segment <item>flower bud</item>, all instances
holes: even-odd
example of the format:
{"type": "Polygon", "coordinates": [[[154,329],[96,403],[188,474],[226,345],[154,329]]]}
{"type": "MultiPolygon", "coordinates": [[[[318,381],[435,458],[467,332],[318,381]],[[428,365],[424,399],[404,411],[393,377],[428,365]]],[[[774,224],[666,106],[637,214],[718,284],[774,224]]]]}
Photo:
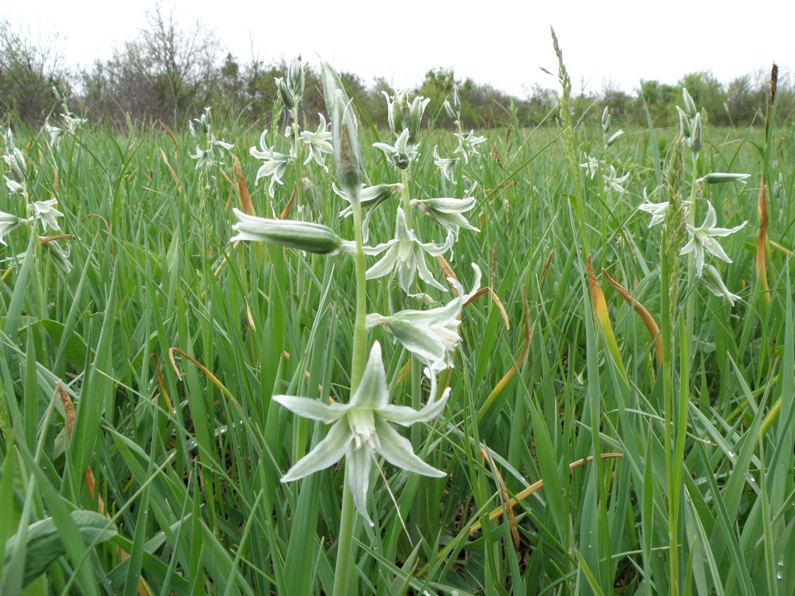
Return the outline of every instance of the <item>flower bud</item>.
{"type": "Polygon", "coordinates": [[[447,114],[451,119],[455,121],[458,120],[458,116],[453,109],[449,101],[450,100],[445,100],[443,106],[447,114]]]}
{"type": "Polygon", "coordinates": [[[602,115],[601,119],[601,123],[603,134],[607,134],[610,124],[610,118],[609,107],[605,105],[602,115]]]}
{"type": "Polygon", "coordinates": [[[342,188],[352,199],[352,203],[358,202],[361,188],[363,168],[358,138],[358,129],[355,114],[351,103],[340,88],[341,82],[338,76],[329,65],[324,63],[322,67],[322,75],[324,92],[327,108],[332,118],[332,140],[336,171],[336,176],[342,188]]]}
{"type": "Polygon", "coordinates": [[[606,144],[608,146],[612,145],[616,140],[624,134],[624,133],[623,129],[619,129],[617,132],[612,135],[607,139],[606,144]]]}
{"type": "Polygon", "coordinates": [[[682,93],[683,96],[684,110],[686,114],[689,118],[694,118],[696,114],[696,107],[692,98],[686,88],[683,88],[682,93]]]}
{"type": "Polygon", "coordinates": [[[293,95],[287,85],[282,78],[275,78],[274,81],[276,85],[283,102],[285,106],[288,110],[292,110],[295,105],[295,101],[293,95]]]}
{"type": "Polygon", "coordinates": [[[288,77],[287,86],[291,94],[294,104],[300,103],[301,100],[304,93],[305,83],[305,71],[302,62],[298,59],[293,59],[288,70],[288,77]]]}
{"type": "Polygon", "coordinates": [[[342,239],[326,226],[314,223],[290,220],[270,219],[247,215],[236,208],[232,210],[239,221],[232,228],[238,233],[230,239],[230,243],[242,240],[265,242],[318,254],[333,255],[341,251],[351,252],[353,243],[342,239]]]}
{"type": "Polygon", "coordinates": [[[675,106],[678,114],[680,133],[685,139],[689,139],[691,135],[691,120],[683,110],[679,106],[675,106]]]}
{"type": "Polygon", "coordinates": [[[700,113],[697,113],[693,119],[692,124],[692,134],[689,143],[692,153],[695,155],[699,153],[702,145],[702,122],[700,113]]]}
{"type": "Polygon", "coordinates": [[[740,182],[744,185],[746,179],[750,177],[750,174],[738,173],[710,173],[698,179],[696,182],[710,184],[717,184],[729,182],[740,182]]]}
{"type": "Polygon", "coordinates": [[[408,142],[411,144],[415,143],[421,127],[422,118],[426,107],[431,100],[418,95],[413,101],[410,108],[409,133],[408,142]]]}

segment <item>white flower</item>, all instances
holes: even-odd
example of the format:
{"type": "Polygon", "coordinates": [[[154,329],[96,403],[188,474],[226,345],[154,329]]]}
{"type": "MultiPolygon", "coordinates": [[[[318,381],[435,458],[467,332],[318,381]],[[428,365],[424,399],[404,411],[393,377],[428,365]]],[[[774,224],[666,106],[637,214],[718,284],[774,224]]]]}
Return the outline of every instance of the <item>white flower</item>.
{"type": "Polygon", "coordinates": [[[44,128],[50,137],[50,143],[52,147],[58,147],[61,139],[65,133],[64,129],[59,127],[50,125],[48,120],[44,123],[44,128]]]}
{"type": "Polygon", "coordinates": [[[463,214],[475,207],[475,200],[472,196],[463,199],[445,198],[436,198],[420,200],[415,199],[411,200],[411,205],[417,205],[425,215],[432,219],[452,233],[457,241],[460,228],[463,228],[478,232],[479,229],[471,225],[463,214]]]}
{"type": "Polygon", "coordinates": [[[334,423],[327,435],[314,449],[300,460],[281,478],[282,482],[294,481],[333,465],[346,456],[348,483],[356,509],[372,527],[372,522],[367,512],[367,505],[371,467],[376,453],[382,456],[391,464],[404,470],[436,478],[446,477],[445,473],[427,464],[414,454],[410,442],[391,427],[389,421],[406,427],[419,422],[428,422],[442,413],[451,390],[447,388],[439,400],[435,400],[435,380],[432,376],[431,401],[419,411],[409,407],[389,404],[389,395],[379,342],[374,342],[359,386],[348,404],[327,404],[315,399],[276,394],[273,399],[297,415],[329,424],[334,423]]]}
{"type": "Polygon", "coordinates": [[[590,179],[593,179],[597,172],[599,171],[600,167],[604,162],[594,157],[590,156],[586,156],[587,161],[585,163],[579,164],[582,168],[586,169],[586,173],[588,174],[590,179]]]}
{"type": "Polygon", "coordinates": [[[5,182],[8,189],[11,194],[25,194],[25,188],[24,184],[21,184],[11,179],[4,175],[5,182]]]}
{"type": "Polygon", "coordinates": [[[610,164],[608,174],[603,179],[604,184],[620,194],[624,194],[625,190],[621,184],[627,180],[630,174],[626,174],[618,178],[615,168],[610,164]]]}
{"type": "Polygon", "coordinates": [[[71,133],[75,133],[84,124],[88,121],[87,120],[79,117],[73,116],[67,114],[63,114],[62,117],[67,126],[67,128],[71,133]]]}
{"type": "Polygon", "coordinates": [[[740,299],[739,296],[730,292],[724,283],[717,269],[711,265],[706,265],[701,278],[708,290],[718,297],[727,299],[733,306],[736,300],[740,299]]]}
{"type": "Polygon", "coordinates": [[[407,294],[411,294],[411,287],[416,272],[427,283],[442,291],[446,291],[445,287],[435,280],[428,269],[424,259],[424,252],[435,257],[443,254],[451,248],[454,241],[453,235],[449,233],[444,244],[422,243],[412,231],[408,229],[402,208],[398,208],[396,220],[396,234],[394,239],[374,247],[364,247],[364,252],[369,255],[374,255],[386,251],[385,255],[366,272],[366,279],[377,279],[397,269],[399,285],[407,294]]]}
{"type": "Polygon", "coordinates": [[[486,138],[481,136],[475,136],[472,130],[467,135],[463,135],[458,133],[453,133],[459,139],[459,146],[454,151],[454,153],[462,153],[463,156],[466,163],[468,163],[471,156],[480,155],[477,146],[486,142],[486,138]]]}
{"type": "Polygon", "coordinates": [[[323,153],[333,153],[333,147],[330,142],[332,136],[331,132],[327,132],[327,126],[325,118],[322,114],[318,114],[320,118],[320,123],[316,132],[302,131],[300,136],[304,143],[309,148],[309,153],[303,165],[307,165],[313,158],[317,164],[322,167],[325,172],[329,169],[325,166],[323,153]]]}
{"type": "Polygon", "coordinates": [[[408,143],[409,137],[409,129],[407,128],[400,133],[395,142],[394,146],[384,143],[374,143],[373,146],[383,151],[387,160],[392,166],[404,170],[409,167],[418,154],[416,146],[408,143]]]}
{"type": "Polygon", "coordinates": [[[56,217],[63,217],[63,214],[54,207],[58,200],[54,198],[46,201],[39,201],[35,202],[31,205],[34,213],[34,217],[42,222],[44,232],[48,229],[60,230],[56,217]]]}
{"type": "MultiPolygon", "coordinates": [[[[12,175],[19,181],[24,180],[26,168],[26,164],[24,154],[17,148],[12,145],[7,147],[7,151],[2,157],[12,171],[12,175]]],[[[9,137],[13,140],[13,136],[9,137]]],[[[9,135],[11,134],[9,129],[9,135]]]]}
{"type": "Polygon", "coordinates": [[[21,219],[14,215],[0,211],[0,243],[7,246],[4,237],[7,235],[17,227],[26,221],[26,220],[21,219]]]}
{"type": "Polygon", "coordinates": [[[196,169],[200,169],[204,167],[212,167],[216,162],[213,148],[211,147],[205,150],[201,149],[197,144],[195,154],[190,154],[188,155],[196,161],[196,169]]]}
{"type": "Polygon", "coordinates": [[[452,366],[451,354],[461,339],[457,331],[461,321],[459,319],[463,306],[480,288],[481,271],[473,262],[472,266],[475,271],[475,279],[472,291],[466,295],[461,284],[453,278],[447,278],[457,289],[458,295],[446,305],[428,310],[403,310],[391,316],[385,316],[375,313],[367,315],[366,324],[368,329],[380,324],[388,328],[399,342],[430,369],[432,377],[440,371],[452,366]]]}
{"type": "Polygon", "coordinates": [[[665,214],[669,204],[669,201],[664,201],[666,202],[654,203],[649,202],[639,205],[638,209],[652,215],[652,218],[648,227],[650,228],[664,221],[665,214]]]}
{"type": "MultiPolygon", "coordinates": [[[[362,225],[363,242],[367,242],[369,238],[369,223],[373,214],[380,205],[402,189],[402,184],[397,183],[393,184],[381,184],[361,189],[358,195],[358,199],[363,210],[366,210],[362,225]]],[[[353,215],[353,207],[351,198],[347,192],[338,188],[335,184],[332,184],[332,188],[335,193],[351,204],[339,213],[339,217],[347,217],[353,215]]]]}
{"type": "Polygon", "coordinates": [[[275,152],[273,148],[269,148],[266,143],[267,129],[260,135],[260,149],[253,147],[250,148],[250,154],[254,157],[264,162],[257,172],[256,183],[263,177],[271,177],[271,181],[269,187],[269,194],[273,195],[274,183],[282,184],[281,177],[285,174],[286,167],[290,160],[289,155],[275,152]]]}
{"type": "Polygon", "coordinates": [[[434,162],[436,166],[440,168],[443,177],[452,182],[455,174],[455,166],[459,159],[460,158],[441,158],[438,154],[438,146],[435,146],[433,152],[434,162]]]}
{"type": "Polygon", "coordinates": [[[712,204],[707,201],[708,211],[703,224],[697,229],[688,224],[687,230],[691,240],[681,249],[680,255],[694,253],[696,274],[700,277],[704,266],[704,254],[705,250],[720,259],[728,263],[732,262],[720,245],[713,237],[725,237],[738,231],[744,227],[747,222],[730,229],[714,227],[717,221],[716,214],[712,204]]]}

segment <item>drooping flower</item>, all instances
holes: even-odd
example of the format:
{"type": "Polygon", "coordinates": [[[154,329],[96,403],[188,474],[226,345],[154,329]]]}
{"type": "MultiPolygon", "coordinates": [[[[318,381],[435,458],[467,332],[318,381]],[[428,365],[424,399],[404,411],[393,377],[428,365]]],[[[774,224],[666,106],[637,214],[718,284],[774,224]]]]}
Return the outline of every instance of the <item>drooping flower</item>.
{"type": "Polygon", "coordinates": [[[447,278],[456,288],[458,295],[444,306],[426,310],[404,310],[390,316],[374,313],[367,315],[366,324],[368,329],[380,324],[388,328],[399,342],[429,368],[432,376],[440,371],[452,366],[451,353],[457,346],[461,338],[458,333],[459,319],[463,306],[480,288],[481,270],[473,262],[472,266],[475,272],[475,279],[472,290],[465,294],[462,284],[453,278],[447,278]]]}
{"type": "Polygon", "coordinates": [[[14,215],[0,211],[0,243],[7,246],[4,237],[7,235],[17,227],[26,221],[14,215]]]}
{"type": "MultiPolygon", "coordinates": [[[[363,242],[367,242],[369,238],[369,223],[373,215],[379,206],[401,190],[403,185],[399,183],[393,184],[379,184],[361,189],[358,195],[358,199],[365,214],[362,224],[362,238],[363,242]]],[[[340,189],[334,184],[332,184],[333,191],[339,196],[346,200],[350,204],[339,213],[340,217],[347,217],[353,215],[353,201],[346,191],[340,189]]]]}
{"type": "Polygon", "coordinates": [[[290,159],[290,155],[275,152],[273,148],[269,148],[266,141],[268,130],[266,129],[260,136],[259,144],[260,148],[254,147],[250,147],[250,154],[254,157],[263,161],[263,165],[258,170],[255,183],[259,182],[260,178],[265,177],[270,177],[269,194],[273,195],[274,184],[283,184],[281,179],[285,172],[290,159]]]}
{"type": "Polygon", "coordinates": [[[413,452],[410,442],[391,427],[390,422],[405,426],[432,420],[443,411],[450,393],[449,387],[437,401],[433,399],[436,393],[435,378],[431,377],[431,400],[419,411],[409,407],[389,404],[389,394],[379,342],[374,342],[359,386],[347,404],[326,404],[316,399],[283,395],[272,396],[274,400],[299,416],[333,425],[324,439],[317,444],[313,450],[293,465],[280,481],[287,482],[299,479],[336,464],[342,457],[346,457],[348,484],[357,510],[372,527],[367,505],[371,467],[376,454],[383,456],[389,463],[401,469],[431,477],[442,478],[446,473],[425,463],[413,452]]]}
{"type": "Polygon", "coordinates": [[[61,128],[56,126],[50,125],[48,118],[44,125],[45,132],[47,132],[50,138],[50,145],[54,148],[58,147],[62,138],[65,133],[65,130],[61,128]]]}
{"type": "Polygon", "coordinates": [[[39,201],[32,203],[31,207],[35,218],[41,220],[45,232],[47,229],[60,230],[56,217],[63,217],[63,214],[54,207],[57,203],[57,199],[54,198],[46,201],[39,201]]]}
{"type": "Polygon", "coordinates": [[[397,210],[395,238],[385,243],[372,247],[364,247],[365,254],[374,255],[386,251],[385,255],[366,272],[366,279],[376,279],[389,274],[393,271],[397,271],[399,285],[407,294],[411,294],[411,286],[417,273],[423,281],[442,291],[446,291],[445,287],[435,280],[428,269],[425,260],[425,253],[435,257],[444,254],[452,247],[454,239],[452,234],[448,233],[445,243],[440,245],[433,243],[422,243],[413,232],[408,228],[403,210],[399,206],[397,210]]]}
{"type": "Polygon", "coordinates": [[[374,143],[373,146],[381,150],[389,163],[394,167],[404,170],[408,168],[417,156],[418,150],[415,145],[408,143],[409,135],[409,128],[403,130],[397,138],[394,145],[380,142],[374,143]]]}
{"type": "Polygon", "coordinates": [[[455,173],[455,166],[459,159],[460,158],[441,158],[438,154],[438,146],[435,146],[433,152],[434,162],[437,167],[439,167],[443,177],[450,181],[453,181],[455,173]]]}
{"type": "Polygon", "coordinates": [[[711,203],[707,202],[708,212],[702,225],[696,228],[688,224],[687,231],[690,237],[689,241],[680,251],[681,255],[693,253],[695,263],[696,275],[701,277],[704,266],[704,255],[705,251],[728,263],[732,262],[721,246],[713,237],[725,237],[742,229],[748,223],[744,223],[731,229],[714,227],[717,222],[716,213],[711,203]]]}
{"type": "Polygon", "coordinates": [[[731,293],[723,281],[717,269],[711,265],[706,265],[701,278],[708,290],[716,296],[727,300],[733,305],[736,300],[741,299],[738,295],[731,293]]]}
{"type": "Polygon", "coordinates": [[[415,199],[411,200],[411,205],[417,205],[424,214],[435,221],[453,234],[456,241],[461,227],[478,233],[479,229],[471,225],[463,214],[475,207],[475,197],[467,197],[462,199],[446,198],[435,198],[419,200],[415,199]]]}

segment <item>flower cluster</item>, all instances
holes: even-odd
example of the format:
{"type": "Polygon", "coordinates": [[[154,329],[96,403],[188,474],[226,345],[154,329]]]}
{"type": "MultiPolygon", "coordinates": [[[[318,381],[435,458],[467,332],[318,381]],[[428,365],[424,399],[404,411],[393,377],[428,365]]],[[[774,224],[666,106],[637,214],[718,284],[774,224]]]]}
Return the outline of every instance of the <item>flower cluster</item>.
{"type": "Polygon", "coordinates": [[[192,159],[196,160],[196,169],[208,168],[213,166],[222,159],[224,151],[228,152],[233,146],[232,144],[216,139],[212,130],[211,111],[211,107],[205,107],[204,112],[200,118],[195,119],[189,123],[190,133],[197,142],[195,154],[188,154],[192,159]],[[201,133],[201,136],[198,135],[194,126],[193,122],[196,122],[201,133]]]}
{"type": "Polygon", "coordinates": [[[289,67],[286,78],[275,78],[274,80],[284,106],[288,109],[293,121],[285,130],[285,138],[290,147],[286,153],[277,151],[275,146],[269,146],[267,129],[262,132],[259,142],[259,147],[252,147],[249,154],[263,162],[257,173],[256,184],[263,177],[271,178],[267,193],[273,197],[275,185],[283,185],[282,179],[289,164],[301,159],[305,147],[307,152],[306,158],[300,163],[304,167],[313,161],[326,172],[325,155],[332,153],[333,149],[331,142],[332,134],[329,130],[325,117],[319,113],[319,125],[315,131],[302,130],[297,122],[299,105],[304,94],[305,84],[305,68],[300,59],[293,59],[289,67]]]}
{"type": "MultiPolygon", "coordinates": [[[[723,281],[718,270],[712,265],[705,262],[708,254],[727,263],[733,262],[716,239],[734,234],[744,228],[747,222],[731,228],[717,227],[717,214],[711,202],[706,201],[707,213],[702,224],[697,227],[692,223],[686,225],[688,241],[679,251],[680,255],[693,255],[694,274],[715,296],[726,298],[732,305],[739,297],[729,290],[723,281]]],[[[680,133],[690,147],[695,161],[701,146],[701,121],[700,116],[689,93],[683,89],[684,110],[677,105],[680,124],[680,133]]],[[[693,198],[699,197],[702,185],[736,182],[744,185],[749,174],[737,173],[712,172],[694,180],[693,198]]],[[[644,188],[643,195],[645,201],[637,208],[652,216],[648,227],[652,227],[664,222],[669,209],[670,202],[655,203],[650,201],[644,188]]],[[[689,211],[693,207],[690,201],[683,201],[682,206],[685,214],[691,222],[695,213],[689,211]]]]}
{"type": "MultiPolygon", "coordinates": [[[[8,173],[4,177],[7,189],[12,197],[21,197],[27,211],[26,216],[21,216],[11,213],[0,211],[0,244],[7,246],[6,238],[11,232],[20,227],[26,225],[30,226],[31,232],[44,234],[51,230],[57,232],[61,231],[58,219],[63,217],[63,213],[57,209],[57,200],[54,196],[46,200],[33,200],[30,195],[26,176],[28,170],[25,155],[15,144],[13,132],[9,128],[3,137],[5,146],[2,157],[7,167],[8,173]]],[[[41,236],[41,242],[55,258],[55,262],[68,272],[71,268],[68,259],[69,250],[58,245],[57,239],[41,236]]]]}
{"type": "MultiPolygon", "coordinates": [[[[402,91],[387,97],[390,126],[396,138],[394,145],[375,143],[404,180],[400,183],[365,186],[355,115],[336,73],[324,64],[322,78],[332,132],[328,134],[324,118],[316,133],[290,131],[310,149],[305,164],[313,160],[325,169],[323,155],[333,151],[337,183],[332,186],[334,193],[348,203],[339,215],[354,217],[355,225],[362,227],[356,241],[345,240],[330,228],[315,223],[259,218],[234,210],[237,220],[231,241],[262,241],[323,255],[348,254],[362,264],[357,273],[357,284],[393,274],[400,288],[410,296],[415,291],[417,279],[445,293],[447,289],[433,277],[425,258],[449,254],[462,228],[477,231],[463,215],[475,207],[474,197],[410,199],[408,182],[411,166],[418,154],[421,120],[429,100],[417,96],[410,102],[402,91]],[[400,203],[395,210],[395,237],[374,246],[365,245],[369,237],[368,223],[375,210],[399,193],[400,203]],[[415,208],[447,232],[443,243],[423,242],[412,222],[415,208]],[[364,258],[378,255],[379,259],[366,269],[364,258]]],[[[366,340],[367,330],[383,325],[423,368],[431,383],[430,397],[423,407],[417,395],[413,407],[390,405],[380,343],[374,342],[361,377],[347,404],[323,403],[315,399],[283,395],[273,396],[276,401],[299,416],[331,424],[328,435],[282,477],[283,482],[296,480],[330,466],[345,456],[347,464],[348,484],[356,510],[372,525],[367,506],[371,467],[377,454],[399,468],[428,476],[443,477],[445,473],[426,464],[413,453],[412,445],[388,424],[408,425],[430,421],[443,412],[450,389],[437,396],[437,374],[452,366],[452,354],[461,340],[458,330],[463,305],[479,290],[480,270],[474,263],[475,287],[468,294],[455,278],[447,278],[457,295],[445,305],[425,310],[405,310],[389,315],[374,313],[366,315],[364,302],[357,306],[357,317],[366,340]]],[[[267,145],[264,132],[257,148],[251,148],[251,154],[264,162],[256,178],[271,177],[271,193],[275,184],[280,184],[288,162],[297,158],[295,151],[280,154],[267,145]]],[[[286,107],[293,107],[300,98],[299,71],[292,66],[286,81],[276,81],[286,107]]],[[[479,142],[469,134],[465,143],[474,148],[479,142]]]]}

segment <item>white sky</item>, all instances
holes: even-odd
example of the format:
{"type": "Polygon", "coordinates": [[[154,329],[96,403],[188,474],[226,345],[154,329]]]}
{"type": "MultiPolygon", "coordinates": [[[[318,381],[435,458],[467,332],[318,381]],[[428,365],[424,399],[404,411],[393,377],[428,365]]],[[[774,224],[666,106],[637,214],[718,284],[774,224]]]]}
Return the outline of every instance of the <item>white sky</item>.
{"type": "MultiPolygon", "coordinates": [[[[301,54],[307,62],[317,64],[319,55],[338,69],[358,73],[367,84],[379,75],[400,88],[419,84],[430,67],[454,67],[457,78],[470,78],[520,96],[535,83],[555,88],[556,80],[540,71],[541,66],[555,73],[557,68],[548,26],[555,27],[575,89],[601,90],[607,81],[631,93],[643,78],[674,84],[685,73],[709,69],[724,83],[737,76],[769,68],[773,60],[790,73],[795,65],[795,43],[791,29],[795,26],[795,1],[681,0],[587,2],[582,0],[460,0],[456,2],[429,0],[362,1],[358,0],[191,0],[175,0],[174,7],[187,29],[199,20],[214,30],[223,47],[245,64],[254,55],[267,62],[301,54]]],[[[146,25],[145,12],[154,6],[153,0],[110,2],[103,0],[28,0],[7,5],[0,15],[16,29],[29,30],[33,39],[57,36],[56,47],[60,49],[68,65],[89,65],[95,58],[109,59],[113,48],[134,37],[146,25]]]]}

